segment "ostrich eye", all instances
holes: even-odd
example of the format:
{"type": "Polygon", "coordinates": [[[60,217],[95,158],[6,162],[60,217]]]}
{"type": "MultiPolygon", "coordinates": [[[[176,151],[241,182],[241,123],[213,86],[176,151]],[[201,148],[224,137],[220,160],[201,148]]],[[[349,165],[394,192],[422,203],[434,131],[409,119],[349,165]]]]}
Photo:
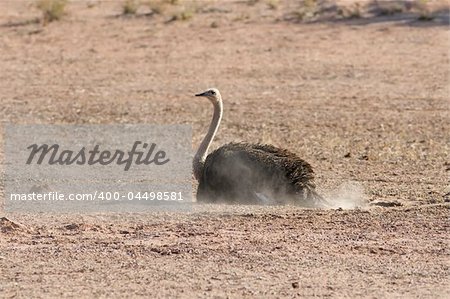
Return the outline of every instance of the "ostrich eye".
{"type": "Polygon", "coordinates": [[[214,95],[216,94],[215,91],[211,91],[211,94],[214,95]]]}

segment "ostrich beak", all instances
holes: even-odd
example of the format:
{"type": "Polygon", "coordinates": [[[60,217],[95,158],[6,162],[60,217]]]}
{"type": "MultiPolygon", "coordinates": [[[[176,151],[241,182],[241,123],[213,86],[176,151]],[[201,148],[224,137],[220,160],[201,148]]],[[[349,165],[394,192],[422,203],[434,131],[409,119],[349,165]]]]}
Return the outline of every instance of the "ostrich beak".
{"type": "Polygon", "coordinates": [[[202,92],[204,93],[195,94],[195,96],[199,97],[200,96],[206,96],[206,92],[202,92]]]}

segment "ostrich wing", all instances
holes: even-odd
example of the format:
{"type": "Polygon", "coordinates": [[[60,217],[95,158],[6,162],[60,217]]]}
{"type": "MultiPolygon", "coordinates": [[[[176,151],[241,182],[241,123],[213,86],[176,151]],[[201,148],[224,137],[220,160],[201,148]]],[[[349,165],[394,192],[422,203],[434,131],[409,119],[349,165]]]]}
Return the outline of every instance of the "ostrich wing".
{"type": "Polygon", "coordinates": [[[306,189],[313,189],[313,171],[310,165],[291,152],[270,145],[237,143],[231,143],[223,146],[210,154],[205,161],[202,177],[200,181],[198,198],[205,196],[230,201],[260,201],[261,196],[255,196],[255,194],[262,194],[267,198],[301,195],[306,189]]]}
{"type": "Polygon", "coordinates": [[[288,180],[293,184],[299,184],[303,187],[305,183],[312,184],[312,180],[314,179],[314,173],[310,164],[300,158],[295,154],[285,149],[275,147],[271,145],[263,144],[244,144],[256,152],[262,152],[257,154],[258,156],[268,168],[283,172],[288,180]]]}

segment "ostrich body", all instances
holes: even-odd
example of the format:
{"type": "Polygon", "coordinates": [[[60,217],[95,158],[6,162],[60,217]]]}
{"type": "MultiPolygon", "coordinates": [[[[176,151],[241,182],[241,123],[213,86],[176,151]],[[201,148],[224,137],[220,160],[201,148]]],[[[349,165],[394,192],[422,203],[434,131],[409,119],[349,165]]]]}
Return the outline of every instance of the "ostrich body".
{"type": "Polygon", "coordinates": [[[206,135],[199,147],[193,161],[194,175],[198,182],[197,202],[219,202],[257,204],[285,204],[289,203],[312,207],[325,206],[325,200],[315,192],[314,175],[312,168],[307,162],[301,159],[295,154],[287,150],[264,144],[230,143],[222,146],[208,155],[208,150],[219,127],[223,112],[223,105],[221,96],[218,90],[214,88],[195,95],[208,98],[214,107],[212,122],[206,135]]]}

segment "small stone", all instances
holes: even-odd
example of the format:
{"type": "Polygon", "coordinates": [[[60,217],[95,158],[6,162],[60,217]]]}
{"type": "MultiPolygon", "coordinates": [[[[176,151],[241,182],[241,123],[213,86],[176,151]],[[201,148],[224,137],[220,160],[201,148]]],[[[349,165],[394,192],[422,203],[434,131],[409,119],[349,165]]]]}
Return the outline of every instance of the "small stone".
{"type": "Polygon", "coordinates": [[[444,202],[450,202],[450,192],[448,193],[443,196],[444,202]]]}
{"type": "Polygon", "coordinates": [[[69,224],[63,227],[67,230],[76,230],[80,228],[80,226],[78,224],[74,223],[70,224],[69,224]]]}
{"type": "Polygon", "coordinates": [[[292,282],[292,287],[295,289],[299,288],[299,282],[292,282]]]}

